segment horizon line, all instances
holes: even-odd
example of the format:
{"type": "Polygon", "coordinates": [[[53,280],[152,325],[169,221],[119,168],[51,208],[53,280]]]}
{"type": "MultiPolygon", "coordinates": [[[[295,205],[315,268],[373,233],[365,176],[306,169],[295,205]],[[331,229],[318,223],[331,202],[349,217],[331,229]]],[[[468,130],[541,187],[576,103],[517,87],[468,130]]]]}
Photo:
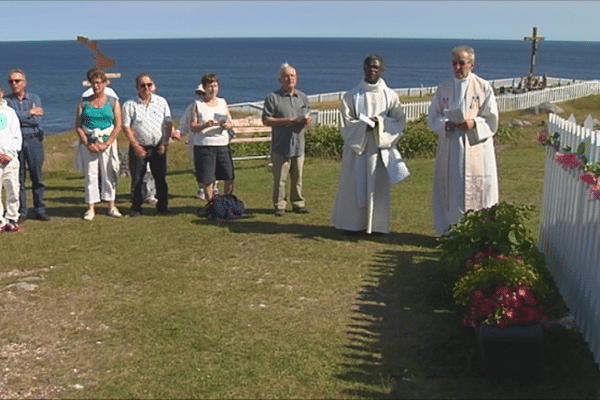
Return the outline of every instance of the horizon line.
{"type": "MultiPolygon", "coordinates": [[[[466,38],[430,37],[393,37],[383,36],[379,37],[375,36],[371,37],[357,36],[222,36],[216,37],[159,37],[137,38],[88,38],[89,40],[102,41],[133,40],[197,40],[216,39],[220,40],[229,39],[364,39],[371,40],[375,39],[380,40],[454,40],[477,41],[527,41],[524,39],[514,39],[466,38]]],[[[0,43],[39,42],[65,42],[78,40],[75,38],[73,39],[26,39],[0,40],[0,43]]],[[[596,43],[600,43],[600,41],[582,40],[543,40],[547,42],[573,42],[596,43]]]]}

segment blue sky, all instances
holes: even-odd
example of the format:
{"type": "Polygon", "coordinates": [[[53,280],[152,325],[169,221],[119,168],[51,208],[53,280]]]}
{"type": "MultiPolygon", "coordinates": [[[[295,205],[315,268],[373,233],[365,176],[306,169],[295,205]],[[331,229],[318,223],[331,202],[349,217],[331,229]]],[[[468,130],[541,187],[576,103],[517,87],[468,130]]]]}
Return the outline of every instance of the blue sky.
{"type": "Polygon", "coordinates": [[[538,34],[549,40],[584,41],[600,41],[598,18],[600,14],[600,2],[592,1],[18,1],[0,1],[0,13],[3,17],[1,41],[58,40],[74,40],[79,35],[94,39],[241,37],[373,37],[396,38],[456,38],[521,40],[532,32],[532,27],[538,27],[538,34]]]}

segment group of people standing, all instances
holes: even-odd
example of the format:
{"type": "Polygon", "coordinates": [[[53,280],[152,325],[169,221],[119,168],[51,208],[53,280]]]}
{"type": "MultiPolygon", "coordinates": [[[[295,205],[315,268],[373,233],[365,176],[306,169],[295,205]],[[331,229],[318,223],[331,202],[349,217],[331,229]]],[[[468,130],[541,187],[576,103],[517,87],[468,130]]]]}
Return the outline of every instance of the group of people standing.
{"type": "Polygon", "coordinates": [[[132,183],[132,195],[131,216],[139,216],[142,212],[143,197],[142,193],[143,179],[149,164],[156,188],[156,208],[159,213],[168,213],[168,186],[166,181],[167,165],[166,155],[170,137],[173,132],[170,109],[166,100],[155,93],[155,83],[149,74],[144,73],[137,75],[135,83],[138,95],[124,103],[122,109],[114,92],[107,89],[108,79],[103,70],[93,69],[86,74],[92,90],[90,94],[85,93],[77,107],[76,129],[80,142],[78,150],[78,160],[85,177],[85,201],[88,207],[83,218],[91,221],[95,215],[95,205],[101,201],[109,203],[109,215],[117,218],[123,216],[115,205],[117,180],[120,164],[116,142],[117,135],[123,129],[129,142],[129,165],[132,183]]]}
{"type": "MultiPolygon", "coordinates": [[[[108,86],[108,78],[102,70],[91,69],[87,76],[91,89],[83,95],[77,107],[76,130],[79,140],[76,160],[85,177],[85,220],[94,220],[97,202],[108,202],[110,217],[122,217],[115,203],[119,160],[116,139],[122,128],[129,142],[129,164],[132,182],[131,217],[142,214],[144,176],[149,165],[156,187],[156,209],[159,214],[168,214],[167,149],[171,139],[179,140],[182,134],[191,136],[196,179],[209,204],[214,195],[217,181],[224,181],[224,194],[233,194],[235,174],[229,144],[232,137],[232,119],[225,100],[218,97],[219,77],[213,73],[204,74],[197,90],[198,98],[188,107],[181,120],[180,129],[174,129],[169,105],[164,98],[156,94],[156,85],[151,75],[143,73],[136,77],[137,96],[125,102],[122,109],[117,96],[108,86]]],[[[433,97],[427,122],[439,137],[434,176],[432,202],[434,226],[438,234],[444,234],[466,211],[489,207],[498,202],[498,183],[493,138],[498,126],[498,110],[491,84],[471,72],[475,63],[475,51],[467,45],[453,48],[451,55],[453,77],[440,85],[433,97]]],[[[385,58],[375,54],[367,57],[363,62],[364,79],[342,98],[340,130],[344,142],[339,182],[330,220],[336,228],[349,233],[388,233],[390,228],[390,188],[410,175],[397,146],[406,125],[406,118],[397,94],[387,86],[382,77],[386,69],[385,58]]],[[[24,71],[12,69],[7,77],[13,91],[0,106],[0,179],[7,192],[7,210],[0,204],[1,231],[17,231],[22,229],[17,222],[28,216],[25,198],[25,171],[28,166],[32,183],[35,218],[49,220],[43,200],[44,187],[42,180],[43,151],[40,118],[43,113],[39,97],[25,91],[26,80],[24,71]]],[[[291,178],[290,201],[293,213],[309,213],[302,191],[302,180],[306,128],[312,121],[308,96],[296,88],[298,78],[296,69],[287,63],[280,66],[278,77],[281,87],[265,98],[262,119],[263,124],[272,128],[271,153],[273,176],[272,202],[275,216],[284,217],[288,200],[285,188],[288,174],[291,178]]]]}

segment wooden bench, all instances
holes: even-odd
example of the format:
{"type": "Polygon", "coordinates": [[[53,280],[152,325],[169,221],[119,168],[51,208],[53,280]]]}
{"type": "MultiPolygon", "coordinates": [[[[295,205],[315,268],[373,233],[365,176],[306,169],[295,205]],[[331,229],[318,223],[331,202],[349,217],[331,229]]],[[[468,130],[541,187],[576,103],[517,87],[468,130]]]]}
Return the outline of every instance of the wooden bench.
{"type": "MultiPolygon", "coordinates": [[[[271,142],[271,128],[262,124],[261,118],[251,117],[246,118],[232,119],[233,130],[235,131],[236,135],[229,143],[261,142],[271,142]],[[266,134],[266,136],[255,136],[259,134],[266,134]]],[[[232,158],[235,161],[258,159],[270,159],[270,152],[266,155],[250,155],[236,156],[232,158]]]]}

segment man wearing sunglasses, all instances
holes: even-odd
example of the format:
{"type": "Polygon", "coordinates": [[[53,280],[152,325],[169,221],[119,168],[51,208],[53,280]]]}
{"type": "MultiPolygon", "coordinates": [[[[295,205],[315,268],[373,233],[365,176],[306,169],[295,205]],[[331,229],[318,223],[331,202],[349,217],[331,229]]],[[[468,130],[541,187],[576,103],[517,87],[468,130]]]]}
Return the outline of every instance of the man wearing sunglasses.
{"type": "Polygon", "coordinates": [[[123,107],[123,128],[130,143],[129,154],[129,164],[132,182],[132,199],[131,216],[139,216],[142,212],[143,196],[142,192],[143,178],[146,172],[147,164],[151,165],[150,170],[155,181],[157,202],[156,207],[159,214],[168,214],[168,188],[166,180],[167,162],[166,154],[169,140],[172,130],[172,120],[169,106],[166,99],[155,94],[156,87],[150,74],[142,73],[136,77],[136,87],[138,96],[126,102],[123,107]]]}
{"type": "Polygon", "coordinates": [[[25,72],[19,69],[14,69],[8,72],[8,83],[12,91],[6,98],[8,105],[15,110],[19,120],[23,139],[22,150],[17,154],[20,164],[19,179],[20,183],[19,202],[19,212],[21,221],[28,217],[28,209],[26,201],[26,190],[25,183],[27,166],[29,171],[32,187],[34,214],[37,219],[44,221],[51,220],[46,212],[46,206],[44,202],[44,193],[45,187],[42,177],[42,169],[44,161],[44,150],[42,142],[44,133],[41,127],[41,117],[44,113],[40,98],[35,94],[26,91],[27,82],[25,72]]]}

